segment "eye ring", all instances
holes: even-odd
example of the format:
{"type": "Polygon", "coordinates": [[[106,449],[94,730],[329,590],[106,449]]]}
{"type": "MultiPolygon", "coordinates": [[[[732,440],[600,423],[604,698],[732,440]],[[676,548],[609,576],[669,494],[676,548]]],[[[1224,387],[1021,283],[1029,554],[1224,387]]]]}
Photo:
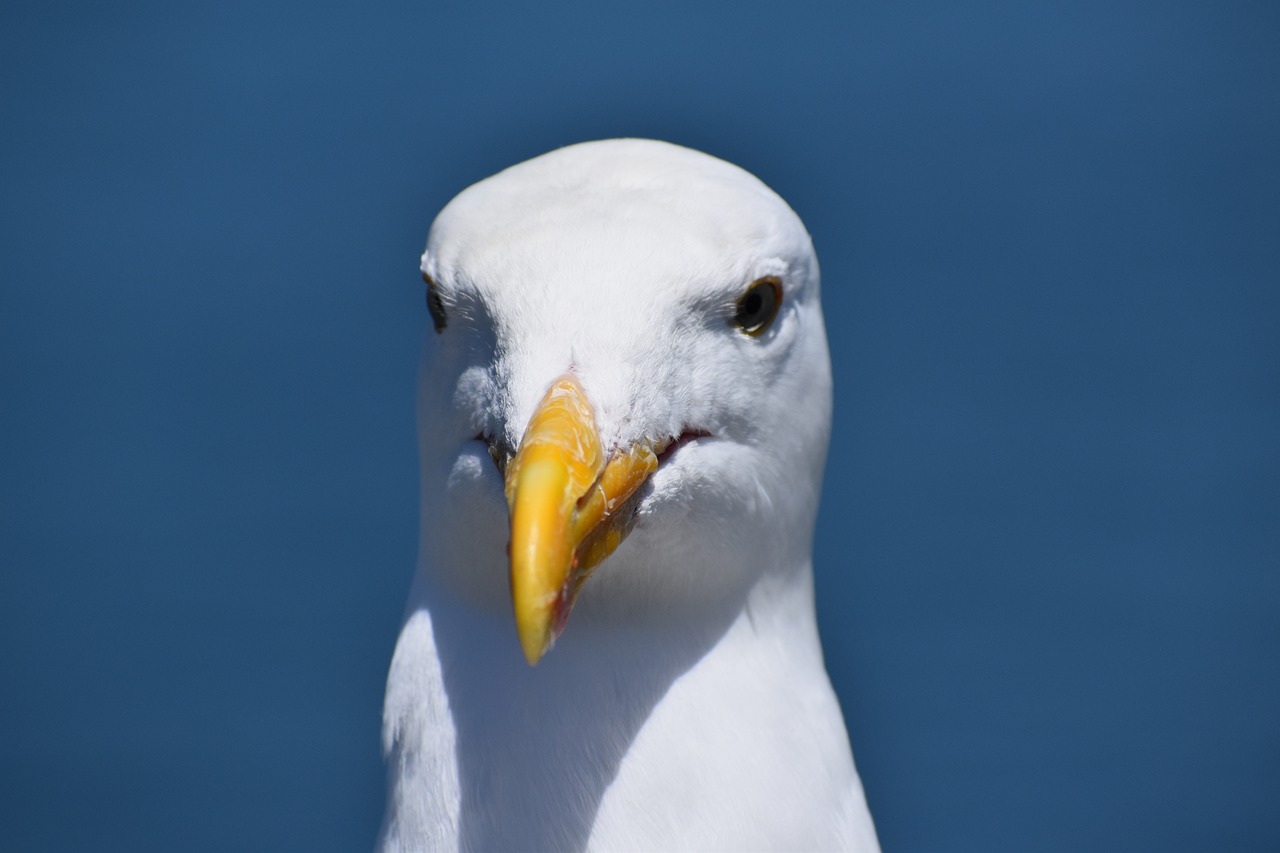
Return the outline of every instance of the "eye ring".
{"type": "Polygon", "coordinates": [[[765,276],[753,282],[737,302],[733,323],[749,335],[754,337],[763,334],[769,327],[777,316],[782,302],[783,290],[780,278],[773,276],[765,276]]]}
{"type": "Polygon", "coordinates": [[[432,319],[434,330],[438,334],[444,330],[447,324],[447,318],[444,303],[435,282],[425,271],[422,277],[427,286],[426,293],[426,303],[432,319]]]}

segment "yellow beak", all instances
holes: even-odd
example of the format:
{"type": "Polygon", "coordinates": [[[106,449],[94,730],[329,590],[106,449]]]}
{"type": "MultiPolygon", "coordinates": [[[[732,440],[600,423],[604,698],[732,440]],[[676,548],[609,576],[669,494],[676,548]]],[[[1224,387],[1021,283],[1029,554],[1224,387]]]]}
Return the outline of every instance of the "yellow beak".
{"type": "Polygon", "coordinates": [[[613,552],[629,532],[634,517],[633,506],[627,503],[658,465],[654,447],[644,441],[616,451],[606,461],[589,401],[577,379],[567,373],[554,383],[531,418],[517,452],[506,471],[505,492],[510,511],[510,582],[518,635],[526,658],[532,666],[548,651],[562,630],[579,589],[597,565],[613,552]]]}

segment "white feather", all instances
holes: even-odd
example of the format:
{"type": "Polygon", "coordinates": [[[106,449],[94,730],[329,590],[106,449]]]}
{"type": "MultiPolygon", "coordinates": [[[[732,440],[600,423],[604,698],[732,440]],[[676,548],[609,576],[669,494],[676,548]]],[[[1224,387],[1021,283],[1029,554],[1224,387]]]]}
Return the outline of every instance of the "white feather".
{"type": "Polygon", "coordinates": [[[642,139],[573,145],[513,167],[462,192],[436,218],[422,262],[447,307],[448,327],[427,343],[421,379],[422,545],[408,613],[389,674],[383,725],[391,788],[382,842],[385,850],[878,850],[840,711],[822,662],[813,609],[811,541],[830,426],[830,371],[818,297],[819,271],[808,235],[796,214],[758,179],[730,164],[677,146],[642,139]],[[484,431],[514,446],[551,380],[571,369],[591,399],[605,446],[703,431],[709,434],[680,448],[646,485],[635,531],[588,581],[558,645],[535,669],[526,665],[515,635],[506,576],[506,511],[499,476],[476,435],[484,431]],[[735,303],[751,282],[767,274],[783,279],[783,310],[765,335],[751,338],[731,324],[735,303]]]}

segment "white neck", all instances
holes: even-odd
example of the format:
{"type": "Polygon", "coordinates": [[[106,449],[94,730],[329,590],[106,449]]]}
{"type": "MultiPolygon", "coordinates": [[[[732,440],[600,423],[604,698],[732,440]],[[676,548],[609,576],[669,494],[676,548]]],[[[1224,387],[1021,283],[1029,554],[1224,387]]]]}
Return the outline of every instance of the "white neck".
{"type": "Polygon", "coordinates": [[[392,788],[385,831],[387,846],[497,850],[772,848],[875,849],[875,839],[839,711],[822,663],[812,606],[811,571],[806,561],[791,578],[766,577],[742,600],[693,621],[637,624],[573,618],[560,644],[534,669],[521,656],[509,616],[456,605],[427,583],[418,583],[392,665],[384,722],[384,744],[390,756],[392,788]],[[831,822],[814,825],[815,808],[831,822]]]}

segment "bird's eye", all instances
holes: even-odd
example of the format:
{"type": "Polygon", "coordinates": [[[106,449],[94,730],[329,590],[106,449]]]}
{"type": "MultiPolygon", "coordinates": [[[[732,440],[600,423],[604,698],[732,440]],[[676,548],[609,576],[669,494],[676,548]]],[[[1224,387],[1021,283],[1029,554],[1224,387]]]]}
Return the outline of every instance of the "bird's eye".
{"type": "Polygon", "coordinates": [[[426,301],[433,323],[434,330],[439,333],[445,329],[447,322],[444,304],[434,281],[424,272],[423,279],[427,285],[426,296],[426,301]]]}
{"type": "Polygon", "coordinates": [[[763,333],[775,319],[782,301],[782,284],[780,278],[768,276],[754,281],[738,301],[733,322],[749,335],[757,336],[763,333]]]}

